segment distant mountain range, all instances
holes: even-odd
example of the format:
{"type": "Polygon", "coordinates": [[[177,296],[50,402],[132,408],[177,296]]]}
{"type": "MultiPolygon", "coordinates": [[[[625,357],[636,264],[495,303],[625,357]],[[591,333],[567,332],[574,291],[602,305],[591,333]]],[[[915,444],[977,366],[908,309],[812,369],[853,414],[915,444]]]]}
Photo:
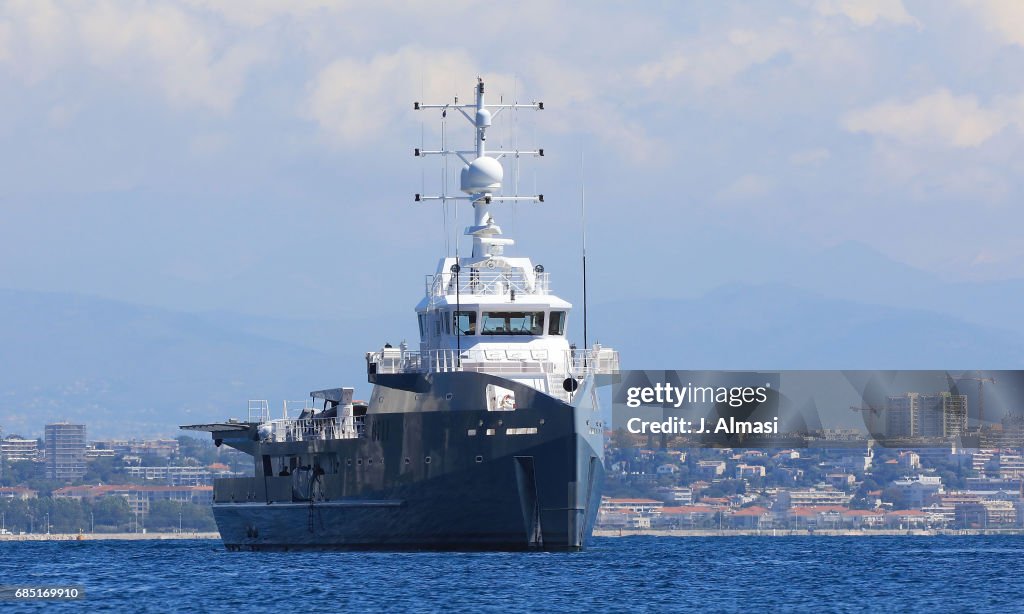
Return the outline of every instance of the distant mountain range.
{"type": "Polygon", "coordinates": [[[756,286],[733,285],[716,290],[701,298],[685,300],[634,300],[603,304],[592,309],[592,340],[605,341],[621,350],[623,368],[685,369],[1024,369],[1024,333],[971,323],[951,316],[920,309],[884,306],[822,296],[780,284],[756,286]]]}
{"type": "MultiPolygon", "coordinates": [[[[40,434],[44,423],[64,418],[88,423],[91,436],[174,435],[178,424],[244,416],[248,398],[268,399],[278,409],[283,399],[304,399],[309,390],[344,385],[356,386],[358,396],[368,396],[363,355],[389,341],[396,345],[405,337],[415,346],[415,320],[411,311],[384,312],[362,319],[304,320],[219,313],[186,313],[79,295],[0,289],[0,425],[5,433],[40,434]]],[[[1024,300],[1024,281],[948,283],[913,268],[896,265],[861,246],[849,243],[811,258],[803,257],[757,263],[762,285],[731,283],[714,288],[711,279],[692,278],[709,289],[693,298],[607,300],[590,305],[590,339],[619,348],[625,368],[690,369],[885,368],[994,369],[1024,368],[1024,321],[1017,315],[1024,300]]],[[[581,310],[576,309],[573,335],[579,337],[581,310]]],[[[721,271],[729,272],[729,262],[720,262],[721,271]]]]}
{"type": "Polygon", "coordinates": [[[927,311],[947,315],[973,324],[1010,330],[1024,334],[1024,319],[1020,316],[1024,303],[1024,279],[968,282],[948,282],[935,275],[892,260],[860,243],[848,242],[819,252],[795,254],[772,264],[770,258],[761,262],[765,269],[752,278],[768,283],[783,284],[827,297],[864,303],[927,311]]]}
{"type": "MultiPolygon", "coordinates": [[[[81,296],[0,290],[0,359],[0,424],[6,433],[40,433],[44,422],[62,419],[86,422],[91,433],[112,435],[175,434],[177,424],[245,415],[249,398],[276,399],[275,408],[284,399],[303,399],[309,390],[342,385],[343,357],[360,358],[363,348],[358,346],[347,356],[338,348],[330,352],[327,344],[288,342],[248,331],[249,319],[187,314],[81,296]]],[[[289,332],[287,322],[269,322],[284,335],[289,332]]]]}

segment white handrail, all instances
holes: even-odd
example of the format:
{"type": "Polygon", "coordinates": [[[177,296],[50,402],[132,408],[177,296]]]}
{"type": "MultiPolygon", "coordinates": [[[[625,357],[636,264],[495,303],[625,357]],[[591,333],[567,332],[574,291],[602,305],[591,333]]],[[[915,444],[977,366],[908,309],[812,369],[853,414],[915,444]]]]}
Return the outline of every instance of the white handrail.
{"type": "Polygon", "coordinates": [[[428,297],[439,297],[458,294],[473,295],[504,295],[513,290],[520,295],[543,295],[550,294],[549,273],[535,273],[529,274],[522,271],[486,270],[461,272],[458,276],[448,273],[426,276],[425,290],[428,297]],[[456,289],[456,278],[458,282],[458,293],[456,289]]]}
{"type": "Polygon", "coordinates": [[[592,349],[559,351],[518,349],[507,349],[465,350],[445,349],[414,351],[404,350],[396,357],[393,349],[385,360],[382,352],[369,353],[368,361],[376,367],[376,373],[429,373],[462,371],[513,374],[568,374],[579,375],[613,373],[619,370],[619,357],[617,352],[609,348],[596,347],[592,349]]]}
{"type": "Polygon", "coordinates": [[[348,423],[344,424],[336,418],[278,419],[270,422],[271,428],[270,439],[275,442],[295,442],[319,440],[348,439],[363,437],[364,428],[364,416],[353,416],[347,419],[348,423]]]}
{"type": "Polygon", "coordinates": [[[248,421],[252,423],[257,423],[261,424],[269,420],[269,405],[267,400],[248,400],[248,421]]]}

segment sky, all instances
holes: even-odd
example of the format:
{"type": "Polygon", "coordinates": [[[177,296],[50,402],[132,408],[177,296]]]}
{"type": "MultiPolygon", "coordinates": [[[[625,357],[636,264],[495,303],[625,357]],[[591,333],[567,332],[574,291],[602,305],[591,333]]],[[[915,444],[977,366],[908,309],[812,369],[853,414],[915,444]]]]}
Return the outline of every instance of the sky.
{"type": "MultiPolygon", "coordinates": [[[[957,282],[1022,278],[1024,209],[1024,3],[1008,0],[797,0],[786,2],[363,2],[306,0],[65,2],[5,0],[0,9],[0,287],[91,295],[186,311],[229,311],[277,317],[356,318],[379,312],[410,315],[454,228],[470,223],[465,207],[456,222],[437,204],[413,203],[413,193],[438,190],[442,168],[412,156],[413,147],[439,145],[440,117],[412,111],[412,101],[468,100],[478,74],[502,100],[544,101],[547,110],[500,117],[491,142],[545,148],[546,157],[522,164],[521,191],[545,193],[544,204],[498,205],[493,213],[517,247],[552,272],[556,291],[578,300],[581,180],[586,184],[587,244],[595,302],[635,296],[692,297],[723,283],[756,283],[762,272],[744,265],[774,253],[810,259],[827,248],[855,242],[883,255],[883,260],[957,282]],[[705,271],[690,280],[680,265],[705,271]]],[[[466,125],[449,121],[447,136],[471,141],[466,125]]]]}

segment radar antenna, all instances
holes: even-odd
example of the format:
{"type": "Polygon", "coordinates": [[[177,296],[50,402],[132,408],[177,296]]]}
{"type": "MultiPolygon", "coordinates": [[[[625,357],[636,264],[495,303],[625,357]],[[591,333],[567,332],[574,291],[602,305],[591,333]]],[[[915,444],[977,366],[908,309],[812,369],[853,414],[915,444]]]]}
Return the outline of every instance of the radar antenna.
{"type": "Polygon", "coordinates": [[[525,155],[544,156],[544,150],[486,150],[487,130],[491,127],[493,119],[506,109],[527,109],[544,110],[544,102],[502,104],[490,105],[485,103],[485,87],[483,79],[479,77],[476,87],[476,101],[472,104],[459,104],[457,96],[451,104],[425,104],[414,101],[414,110],[441,109],[444,117],[449,109],[458,110],[475,128],[475,150],[457,150],[444,148],[439,150],[414,149],[414,156],[421,157],[433,155],[456,156],[464,163],[460,176],[460,189],[466,195],[454,196],[445,193],[438,195],[415,194],[416,202],[435,200],[444,201],[470,200],[474,210],[474,225],[466,228],[465,234],[473,238],[473,258],[488,259],[502,254],[504,247],[515,244],[512,239],[502,237],[501,229],[495,222],[489,210],[491,203],[515,201],[544,202],[543,194],[531,196],[505,196],[500,194],[504,173],[500,160],[508,155],[517,158],[525,155]]]}

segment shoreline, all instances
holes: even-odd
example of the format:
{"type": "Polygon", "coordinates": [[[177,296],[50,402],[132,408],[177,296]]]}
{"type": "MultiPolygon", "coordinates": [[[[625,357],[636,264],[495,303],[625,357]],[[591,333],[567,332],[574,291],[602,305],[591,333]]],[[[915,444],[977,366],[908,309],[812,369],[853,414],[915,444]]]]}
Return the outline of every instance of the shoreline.
{"type": "MultiPolygon", "coordinates": [[[[727,530],[709,529],[594,529],[593,536],[602,538],[651,537],[690,538],[723,537],[863,537],[886,536],[971,536],[1004,535],[1017,536],[1024,535],[1024,529],[902,529],[868,530],[832,529],[810,530],[778,529],[731,529],[727,530]]],[[[171,532],[167,533],[97,533],[0,535],[0,542],[39,541],[93,541],[190,540],[221,540],[219,532],[171,532]]]]}
{"type": "Polygon", "coordinates": [[[147,533],[74,533],[69,534],[61,533],[13,535],[0,535],[0,542],[21,541],[88,541],[111,540],[133,541],[142,540],[189,540],[198,539],[217,540],[221,538],[219,532],[151,532],[147,533]]]}
{"type": "Polygon", "coordinates": [[[642,536],[665,537],[733,537],[737,536],[752,537],[780,537],[799,536],[814,537],[819,536],[834,537],[913,536],[970,536],[993,535],[1024,535],[1024,529],[899,529],[862,530],[840,529],[823,529],[819,530],[793,529],[731,529],[727,530],[709,529],[594,529],[593,537],[633,537],[642,536]]]}

